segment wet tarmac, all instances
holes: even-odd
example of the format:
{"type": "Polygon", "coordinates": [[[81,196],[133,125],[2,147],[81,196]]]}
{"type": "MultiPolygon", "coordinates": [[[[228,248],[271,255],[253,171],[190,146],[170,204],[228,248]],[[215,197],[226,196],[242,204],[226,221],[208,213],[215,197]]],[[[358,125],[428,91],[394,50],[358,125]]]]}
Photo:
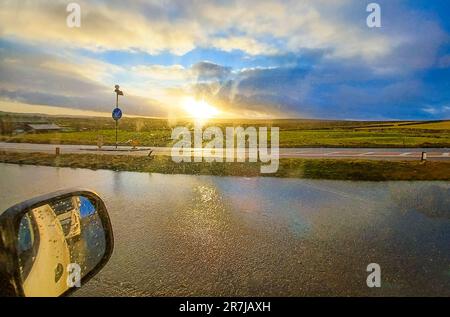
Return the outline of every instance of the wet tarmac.
{"type": "Polygon", "coordinates": [[[105,201],[109,211],[115,235],[115,249],[111,260],[101,272],[77,292],[74,296],[246,296],[336,296],[340,295],[373,296],[421,295],[450,296],[450,182],[361,182],[265,178],[222,177],[182,175],[169,175],[0,164],[0,205],[2,210],[24,199],[67,187],[80,186],[96,190],[105,201]],[[381,268],[381,288],[370,288],[366,286],[367,266],[371,263],[378,263],[381,268]]]}

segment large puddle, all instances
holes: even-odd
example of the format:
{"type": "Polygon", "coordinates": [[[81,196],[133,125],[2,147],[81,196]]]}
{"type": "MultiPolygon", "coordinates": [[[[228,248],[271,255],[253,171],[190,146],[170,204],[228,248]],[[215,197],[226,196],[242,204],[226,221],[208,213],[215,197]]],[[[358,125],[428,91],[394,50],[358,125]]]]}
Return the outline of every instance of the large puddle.
{"type": "Polygon", "coordinates": [[[150,296],[177,295],[257,296],[352,295],[450,295],[450,182],[363,182],[262,178],[216,177],[212,176],[169,175],[0,164],[0,206],[2,211],[13,204],[34,196],[69,187],[82,187],[95,190],[105,201],[111,217],[115,238],[115,252],[104,270],[75,295],[150,296]],[[382,288],[368,288],[366,283],[368,263],[378,263],[381,268],[382,288]]]}

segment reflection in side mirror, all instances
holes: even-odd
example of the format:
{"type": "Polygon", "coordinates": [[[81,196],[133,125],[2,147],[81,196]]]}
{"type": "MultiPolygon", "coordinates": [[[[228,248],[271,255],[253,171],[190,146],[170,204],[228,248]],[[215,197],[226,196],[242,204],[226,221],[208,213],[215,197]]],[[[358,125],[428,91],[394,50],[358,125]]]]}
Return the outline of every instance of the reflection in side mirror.
{"type": "MultiPolygon", "coordinates": [[[[36,203],[36,199],[32,200],[32,205],[23,203],[26,210],[18,213],[17,208],[8,214],[11,216],[16,213],[15,238],[16,261],[17,271],[15,275],[17,279],[16,284],[20,285],[21,295],[28,296],[59,296],[65,294],[79,287],[102,268],[111,255],[113,246],[112,232],[105,205],[96,194],[84,191],[76,191],[42,200],[36,203]]],[[[5,214],[15,208],[11,207],[5,214]]]]}
{"type": "Polygon", "coordinates": [[[18,252],[21,278],[24,292],[26,296],[58,296],[62,294],[70,287],[80,282],[82,277],[99,263],[105,254],[105,232],[95,206],[86,196],[71,196],[34,208],[23,216],[18,233],[18,252]],[[71,268],[73,275],[71,280],[67,279],[71,268]]]}

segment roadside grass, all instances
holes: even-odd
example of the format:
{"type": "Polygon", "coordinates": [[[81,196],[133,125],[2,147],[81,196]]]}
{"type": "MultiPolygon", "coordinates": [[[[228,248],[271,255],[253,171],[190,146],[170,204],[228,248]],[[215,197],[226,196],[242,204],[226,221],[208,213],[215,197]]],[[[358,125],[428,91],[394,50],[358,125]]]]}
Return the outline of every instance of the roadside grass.
{"type": "Polygon", "coordinates": [[[450,130],[450,121],[441,121],[439,122],[424,123],[416,124],[418,123],[412,124],[405,124],[397,125],[396,128],[403,129],[416,129],[437,130],[450,130]]]}
{"type": "MultiPolygon", "coordinates": [[[[370,130],[338,129],[325,129],[321,130],[280,130],[280,147],[386,147],[390,148],[395,147],[450,147],[450,130],[441,131],[439,130],[433,131],[429,130],[425,131],[413,129],[387,129],[374,131],[370,130]]],[[[14,136],[0,136],[0,141],[28,143],[74,144],[96,145],[100,136],[104,145],[111,145],[115,144],[115,130],[100,130],[95,131],[66,132],[54,133],[25,134],[14,136]]],[[[118,137],[119,144],[123,144],[130,140],[137,140],[140,146],[171,146],[174,142],[171,138],[171,129],[156,129],[151,131],[120,131],[118,137]]]]}
{"type": "MultiPolygon", "coordinates": [[[[97,131],[63,132],[37,133],[35,134],[23,134],[10,137],[0,136],[0,140],[9,142],[30,143],[53,144],[74,144],[97,145],[100,136],[104,145],[111,145],[115,144],[115,130],[99,130],[97,131]]],[[[171,131],[169,130],[160,129],[149,132],[120,131],[118,135],[118,142],[121,144],[131,140],[137,140],[141,146],[165,146],[171,143],[171,131]]]]}
{"type": "Polygon", "coordinates": [[[79,154],[63,154],[56,156],[52,154],[38,153],[0,152],[0,163],[24,164],[74,168],[103,169],[118,171],[128,171],[152,173],[233,176],[253,177],[261,176],[293,178],[347,180],[383,181],[390,180],[437,180],[450,181],[450,162],[440,161],[386,161],[364,160],[330,159],[302,159],[296,158],[280,159],[280,165],[277,174],[260,174],[260,163],[222,163],[216,162],[208,163],[204,162],[198,163],[176,163],[168,156],[156,156],[152,157],[115,155],[79,154]]]}
{"type": "Polygon", "coordinates": [[[394,130],[387,129],[375,131],[347,130],[323,130],[301,131],[280,131],[280,147],[371,147],[376,148],[385,147],[389,148],[396,147],[446,147],[450,146],[450,131],[439,133],[434,133],[410,130],[394,130]]]}

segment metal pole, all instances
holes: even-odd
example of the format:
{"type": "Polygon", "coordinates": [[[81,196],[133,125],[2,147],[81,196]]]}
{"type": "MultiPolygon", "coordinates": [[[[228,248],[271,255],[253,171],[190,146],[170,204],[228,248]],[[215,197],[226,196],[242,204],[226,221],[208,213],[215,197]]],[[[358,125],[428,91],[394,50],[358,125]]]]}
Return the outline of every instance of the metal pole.
{"type": "Polygon", "coordinates": [[[118,146],[118,140],[117,142],[118,134],[118,130],[117,132],[118,126],[118,122],[116,119],[115,124],[115,146],[116,150],[118,146]]]}
{"type": "MultiPolygon", "coordinates": [[[[115,147],[117,150],[118,144],[118,120],[115,120],[115,147]]],[[[116,91],[116,108],[118,108],[118,95],[119,95],[118,91],[116,91]]]]}
{"type": "MultiPolygon", "coordinates": [[[[117,88],[116,90],[116,110],[119,106],[119,93],[117,92],[117,88]]],[[[117,120],[113,120],[116,121],[116,151],[117,149],[117,120]]]]}

